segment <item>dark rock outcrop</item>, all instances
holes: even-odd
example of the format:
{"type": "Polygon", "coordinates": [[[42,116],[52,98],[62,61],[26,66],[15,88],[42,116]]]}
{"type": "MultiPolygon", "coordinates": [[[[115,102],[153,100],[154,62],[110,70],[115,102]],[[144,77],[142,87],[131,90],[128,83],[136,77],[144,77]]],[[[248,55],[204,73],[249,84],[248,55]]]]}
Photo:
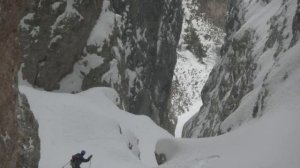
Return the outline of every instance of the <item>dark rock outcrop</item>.
{"type": "Polygon", "coordinates": [[[17,32],[17,27],[21,11],[22,11],[23,1],[12,1],[0,0],[0,4],[1,8],[0,13],[0,84],[0,161],[0,168],[19,168],[28,167],[37,168],[39,159],[39,149],[38,126],[29,107],[25,97],[19,94],[17,86],[16,77],[20,62],[20,49],[18,43],[17,32]]]}
{"type": "Polygon", "coordinates": [[[166,156],[164,153],[159,154],[155,153],[155,155],[158,165],[160,165],[166,162],[167,161],[166,156]]]}
{"type": "Polygon", "coordinates": [[[98,17],[101,11],[101,5],[103,0],[92,0],[78,1],[70,0],[66,1],[56,0],[46,1],[32,0],[28,0],[30,1],[26,7],[26,14],[21,21],[20,28],[21,32],[21,41],[23,52],[23,58],[24,66],[22,69],[23,77],[30,83],[35,86],[50,90],[59,89],[59,81],[68,74],[72,72],[74,63],[79,60],[84,47],[92,29],[96,23],[98,17]]]}

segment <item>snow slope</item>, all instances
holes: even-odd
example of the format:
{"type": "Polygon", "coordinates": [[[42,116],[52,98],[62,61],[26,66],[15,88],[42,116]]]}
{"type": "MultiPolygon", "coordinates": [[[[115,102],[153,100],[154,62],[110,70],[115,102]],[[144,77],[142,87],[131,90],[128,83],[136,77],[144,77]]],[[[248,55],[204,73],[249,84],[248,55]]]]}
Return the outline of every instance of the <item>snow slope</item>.
{"type": "Polygon", "coordinates": [[[175,133],[175,137],[181,137],[182,128],[186,121],[190,119],[200,108],[202,104],[201,95],[201,91],[215,63],[216,56],[212,54],[204,58],[202,64],[194,55],[194,54],[187,50],[179,51],[176,65],[175,70],[175,74],[173,78],[173,82],[175,82],[178,90],[175,94],[173,90],[172,103],[177,112],[176,116],[178,116],[178,121],[176,127],[175,133]],[[178,109],[175,108],[177,106],[181,106],[184,112],[181,114],[178,109]]]}
{"type": "MultiPolygon", "coordinates": [[[[281,63],[290,53],[288,53],[298,41],[297,34],[299,21],[296,16],[299,13],[297,1],[292,0],[254,1],[250,0],[239,0],[238,3],[231,3],[232,9],[229,15],[228,29],[222,57],[218,64],[214,68],[202,93],[202,97],[206,99],[200,111],[195,115],[184,125],[184,137],[201,137],[212,136],[228,132],[253,119],[261,117],[265,112],[265,107],[269,107],[269,100],[273,95],[274,92],[273,87],[282,85],[290,75],[287,67],[282,66],[281,63]],[[275,77],[270,75],[279,69],[281,69],[282,73],[275,77]]],[[[294,66],[300,66],[294,61],[289,63],[294,66]]],[[[299,53],[293,56],[299,57],[299,53]]],[[[293,84],[298,86],[298,83],[293,84]]]]}
{"type": "Polygon", "coordinates": [[[202,105],[201,94],[202,89],[213,67],[217,61],[219,56],[219,50],[223,43],[223,39],[225,35],[224,31],[205,19],[205,14],[198,13],[198,8],[202,5],[197,2],[190,0],[183,0],[182,3],[185,15],[182,27],[182,30],[177,52],[177,62],[175,67],[173,79],[172,84],[172,96],[171,103],[172,105],[171,110],[177,118],[177,123],[175,133],[175,137],[181,137],[182,129],[185,122],[191,118],[199,110],[202,105]],[[183,37],[187,35],[186,29],[190,26],[196,29],[198,37],[206,51],[206,57],[201,61],[191,52],[186,48],[187,44],[183,37]]]}
{"type": "MultiPolygon", "coordinates": [[[[223,56],[217,65],[219,68],[215,69],[216,74],[213,74],[207,86],[210,84],[213,91],[209,92],[204,95],[208,100],[206,106],[211,106],[211,112],[207,107],[203,107],[198,116],[193,117],[200,119],[188,122],[190,126],[196,128],[188,132],[190,137],[196,137],[207,136],[207,132],[214,129],[215,123],[218,123],[218,116],[213,113],[220,111],[225,108],[226,102],[221,102],[228,97],[230,93],[219,101],[219,90],[223,89],[221,83],[222,81],[229,82],[225,75],[232,75],[225,70],[233,67],[228,65],[235,63],[233,69],[240,72],[244,68],[239,68],[245,60],[253,59],[257,67],[254,72],[253,79],[249,79],[252,75],[240,73],[248,78],[237,78],[237,84],[243,80],[249,80],[253,80],[253,88],[243,96],[237,108],[220,123],[220,129],[224,134],[219,136],[195,139],[165,139],[158,142],[156,149],[158,153],[166,153],[167,162],[160,168],[300,168],[300,102],[300,89],[299,85],[300,79],[300,44],[299,39],[296,35],[299,30],[295,25],[299,24],[299,19],[295,21],[296,11],[299,16],[299,4],[294,0],[252,1],[254,0],[239,0],[241,6],[236,6],[241,10],[245,10],[245,21],[235,33],[232,33],[232,38],[240,44],[243,40],[239,41],[247,31],[253,33],[250,40],[253,40],[253,49],[239,47],[233,46],[236,44],[230,44],[229,49],[229,54],[223,56]],[[237,61],[229,58],[235,57],[237,61]]],[[[229,101],[228,106],[232,105],[235,102],[229,101]]],[[[235,86],[234,82],[226,85],[235,86]]],[[[235,91],[242,92],[235,87],[235,91]]],[[[225,113],[216,113],[223,115],[225,113]]]]}
{"type": "Polygon", "coordinates": [[[300,168],[300,141],[299,124],[298,120],[300,117],[299,112],[281,110],[277,110],[273,114],[265,115],[260,119],[244,125],[237,130],[217,137],[196,139],[163,140],[159,142],[157,149],[167,154],[167,158],[169,161],[160,168],[183,168],[187,167],[192,168],[249,168],[257,167],[268,168],[300,168]]]}
{"type": "MultiPolygon", "coordinates": [[[[232,127],[234,128],[231,132],[215,137],[195,139],[169,139],[161,140],[157,145],[157,152],[166,154],[168,162],[161,168],[197,168],[251,168],[300,168],[300,122],[300,102],[300,89],[299,85],[300,79],[300,59],[299,55],[300,51],[300,42],[287,51],[277,60],[277,64],[269,73],[268,78],[264,80],[268,85],[269,94],[267,103],[264,110],[264,114],[259,118],[249,120],[238,127],[232,127]]],[[[241,119],[247,118],[248,112],[247,103],[242,103],[238,113],[234,113],[227,118],[223,123],[222,128],[226,130],[232,123],[236,124],[241,119]]],[[[244,100],[251,104],[251,100],[256,98],[257,94],[249,94],[244,100]]]]}
{"type": "Polygon", "coordinates": [[[21,91],[28,97],[31,108],[40,124],[41,150],[41,159],[39,167],[44,168],[60,167],[68,161],[71,155],[83,149],[87,150],[88,154],[93,153],[92,167],[106,167],[117,168],[124,167],[132,168],[155,167],[154,152],[154,147],[157,140],[165,136],[165,139],[159,141],[155,148],[158,153],[165,153],[168,161],[159,167],[164,168],[249,168],[257,167],[262,168],[300,168],[300,125],[299,121],[300,117],[300,88],[298,84],[300,80],[300,58],[298,54],[300,50],[300,42],[285,53],[278,61],[278,66],[269,73],[268,83],[271,94],[264,112],[261,117],[249,121],[232,131],[223,135],[209,138],[193,139],[174,139],[167,133],[159,128],[145,116],[136,116],[120,110],[113,104],[118,102],[118,96],[113,90],[106,88],[95,88],[78,94],[52,93],[37,90],[27,87],[20,87],[21,91]],[[130,142],[133,146],[131,151],[127,146],[130,142]],[[137,158],[140,150],[141,161],[137,158]],[[287,72],[289,77],[284,77],[287,72]]]}
{"type": "MultiPolygon", "coordinates": [[[[146,116],[137,116],[121,110],[115,105],[119,100],[117,94],[114,90],[107,88],[95,88],[76,94],[54,93],[36,90],[30,87],[20,86],[20,91],[24,93],[27,97],[32,110],[39,123],[39,135],[41,139],[41,159],[38,167],[45,168],[61,167],[67,163],[72,155],[79,152],[83,149],[87,151],[87,156],[93,153],[92,167],[97,167],[118,168],[123,167],[134,168],[153,167],[157,165],[155,160],[154,149],[157,140],[162,137],[173,137],[157,126],[146,116]]],[[[82,167],[88,167],[89,164],[83,164],[82,167]]]]}
{"type": "Polygon", "coordinates": [[[158,153],[166,153],[169,161],[161,168],[182,168],[186,167],[193,168],[221,168],[251,168],[255,167],[272,168],[300,168],[300,133],[299,131],[300,125],[299,121],[300,115],[299,111],[300,107],[298,100],[300,100],[300,88],[294,85],[294,82],[300,83],[300,76],[299,78],[300,68],[292,74],[299,77],[295,80],[287,82],[280,88],[276,91],[276,95],[269,101],[282,103],[274,103],[268,107],[265,114],[260,119],[254,120],[243,125],[237,129],[226,134],[219,136],[210,138],[170,140],[170,139],[163,140],[158,143],[157,147],[158,153]]]}

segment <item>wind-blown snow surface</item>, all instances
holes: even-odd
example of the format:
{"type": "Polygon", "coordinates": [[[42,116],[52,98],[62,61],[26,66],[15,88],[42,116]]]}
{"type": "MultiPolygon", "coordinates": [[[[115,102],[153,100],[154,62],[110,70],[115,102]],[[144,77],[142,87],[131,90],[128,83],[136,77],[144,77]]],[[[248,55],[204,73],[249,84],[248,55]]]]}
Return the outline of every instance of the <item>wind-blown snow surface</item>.
{"type": "MultiPolygon", "coordinates": [[[[167,138],[172,136],[157,126],[146,116],[137,116],[126,112],[119,109],[114,103],[119,101],[117,94],[114,90],[107,88],[95,88],[76,94],[54,93],[36,90],[29,87],[21,86],[20,91],[26,94],[31,108],[39,123],[39,135],[41,139],[41,159],[38,167],[45,168],[61,167],[70,160],[71,156],[83,149],[87,151],[87,155],[93,154],[92,167],[97,167],[118,168],[122,167],[135,168],[152,167],[157,166],[154,153],[155,144],[158,139],[163,137],[167,138]],[[139,161],[139,154],[141,159],[139,161]]],[[[82,167],[88,166],[90,164],[83,164],[82,167]]]]}

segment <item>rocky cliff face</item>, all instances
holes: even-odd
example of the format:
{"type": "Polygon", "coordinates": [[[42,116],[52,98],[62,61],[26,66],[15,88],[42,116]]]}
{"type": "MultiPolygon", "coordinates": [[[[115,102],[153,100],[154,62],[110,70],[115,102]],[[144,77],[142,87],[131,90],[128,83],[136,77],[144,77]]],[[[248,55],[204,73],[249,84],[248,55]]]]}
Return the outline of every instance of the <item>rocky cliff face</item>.
{"type": "Polygon", "coordinates": [[[227,10],[228,4],[230,0],[191,0],[191,4],[192,6],[194,4],[193,8],[194,8],[192,12],[202,16],[205,20],[210,22],[214,24],[216,26],[220,28],[224,28],[227,14],[227,10]]]}
{"type": "Polygon", "coordinates": [[[20,62],[20,53],[17,36],[17,25],[20,18],[20,12],[22,11],[23,1],[9,1],[1,0],[0,3],[1,10],[0,11],[0,82],[0,161],[0,167],[7,168],[38,167],[40,142],[38,136],[38,126],[36,120],[35,120],[27,102],[26,97],[18,93],[18,89],[16,81],[16,77],[20,62]]]}
{"type": "Polygon", "coordinates": [[[73,71],[73,64],[80,59],[84,47],[91,31],[94,26],[101,11],[102,0],[97,0],[73,1],[75,0],[60,1],[30,0],[26,8],[27,13],[22,19],[20,23],[21,35],[21,42],[23,51],[24,65],[22,69],[23,76],[27,81],[33,85],[49,90],[59,89],[59,83],[62,78],[73,71]]]}
{"type": "Polygon", "coordinates": [[[275,91],[283,89],[288,82],[297,85],[294,72],[299,68],[299,57],[297,54],[299,35],[299,5],[300,1],[290,0],[282,0],[264,1],[266,0],[253,1],[231,0],[226,28],[227,37],[222,50],[222,58],[214,68],[208,80],[203,89],[202,94],[203,105],[198,113],[189,120],[184,127],[183,134],[186,137],[204,137],[218,135],[229,131],[252,119],[261,117],[264,113],[265,109],[273,104],[282,104],[282,102],[272,102],[275,91]]]}
{"type": "Polygon", "coordinates": [[[155,122],[164,127],[168,127],[169,121],[166,111],[166,106],[169,95],[173,73],[176,61],[176,49],[180,34],[183,14],[181,7],[181,0],[170,0],[159,1],[137,0],[128,1],[118,0],[90,0],[86,1],[70,0],[54,0],[50,1],[38,0],[33,0],[27,8],[27,13],[21,21],[20,26],[21,32],[24,63],[22,67],[22,78],[35,86],[50,90],[69,92],[77,92],[98,86],[106,86],[115,88],[121,96],[121,107],[136,114],[145,114],[151,117],[155,122]]]}

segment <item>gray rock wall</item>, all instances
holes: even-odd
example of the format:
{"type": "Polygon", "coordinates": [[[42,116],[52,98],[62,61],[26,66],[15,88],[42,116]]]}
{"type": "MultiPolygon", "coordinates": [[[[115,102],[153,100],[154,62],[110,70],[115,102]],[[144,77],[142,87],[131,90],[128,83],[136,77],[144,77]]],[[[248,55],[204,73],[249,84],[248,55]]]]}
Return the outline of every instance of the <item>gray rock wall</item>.
{"type": "Polygon", "coordinates": [[[16,163],[16,168],[38,168],[38,165],[40,157],[40,140],[38,134],[38,129],[39,125],[30,109],[30,107],[27,99],[25,95],[19,93],[18,97],[17,118],[17,122],[18,132],[20,135],[18,141],[18,157],[16,163]]]}
{"type": "Polygon", "coordinates": [[[22,69],[23,77],[30,83],[35,86],[50,90],[59,89],[59,81],[65,76],[73,71],[73,64],[78,61],[91,31],[94,26],[101,11],[102,0],[90,0],[78,1],[70,0],[66,1],[56,0],[30,0],[26,7],[26,13],[20,23],[21,37],[21,43],[23,51],[23,58],[24,66],[22,69]]]}
{"type": "Polygon", "coordinates": [[[24,62],[22,66],[23,79],[35,86],[49,90],[56,90],[66,92],[79,92],[93,87],[102,86],[112,87],[117,90],[121,98],[120,107],[135,114],[144,114],[149,116],[157,123],[166,128],[170,121],[166,112],[167,101],[169,97],[172,78],[176,60],[176,49],[181,30],[183,14],[181,7],[181,0],[161,1],[136,0],[126,1],[118,0],[62,1],[33,1],[28,7],[28,12],[21,21],[20,28],[22,32],[22,42],[24,62]]]}
{"type": "Polygon", "coordinates": [[[18,92],[16,77],[20,62],[21,55],[17,36],[17,27],[21,12],[24,6],[23,1],[12,1],[0,0],[0,4],[1,8],[0,13],[0,84],[0,161],[0,168],[37,168],[40,156],[40,144],[38,134],[38,125],[30,109],[25,96],[20,95],[18,92]]]}
{"type": "Polygon", "coordinates": [[[83,81],[83,89],[87,89],[96,86],[113,86],[119,93],[121,97],[122,107],[128,111],[137,114],[144,114],[149,116],[157,123],[171,132],[175,123],[171,123],[167,111],[166,103],[169,97],[173,72],[176,62],[176,49],[180,34],[183,14],[182,13],[180,1],[145,1],[137,0],[135,1],[113,1],[112,5],[117,13],[121,14],[121,26],[117,27],[110,37],[109,44],[103,46],[102,51],[99,55],[103,57],[105,63],[94,69],[92,69],[83,81]],[[111,65],[115,65],[119,73],[116,80],[106,80],[102,77],[113,68],[111,65]]]}

